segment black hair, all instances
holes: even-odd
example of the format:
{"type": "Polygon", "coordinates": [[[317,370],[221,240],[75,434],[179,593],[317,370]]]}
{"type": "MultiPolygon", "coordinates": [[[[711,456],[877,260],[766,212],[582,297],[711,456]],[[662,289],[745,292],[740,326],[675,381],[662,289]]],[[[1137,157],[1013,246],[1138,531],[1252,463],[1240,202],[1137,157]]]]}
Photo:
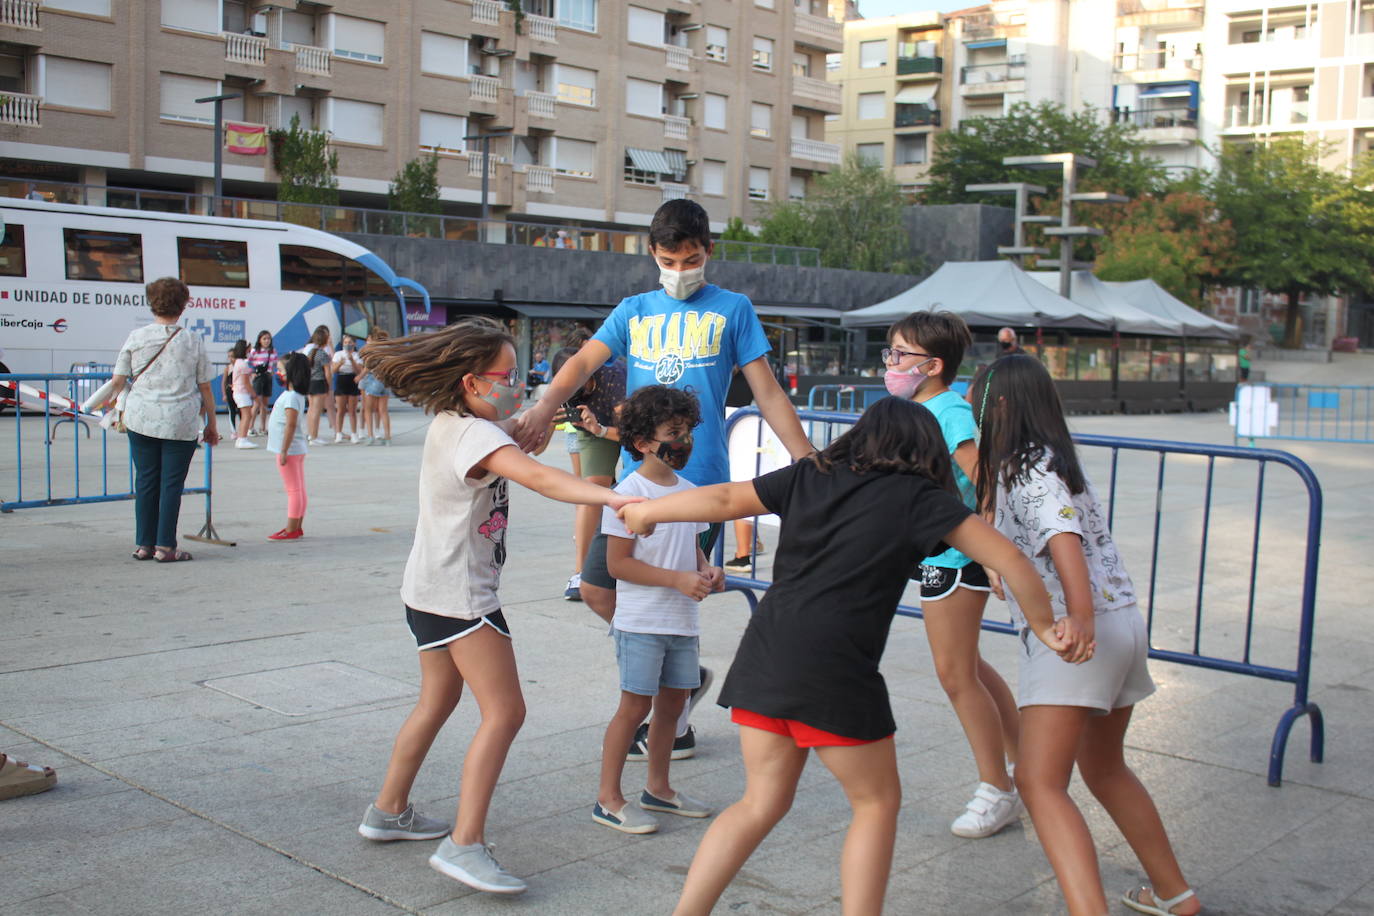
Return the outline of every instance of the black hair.
{"type": "Polygon", "coordinates": [[[304,395],[308,390],[310,381],[311,369],[310,359],[298,352],[291,352],[284,357],[284,373],[287,385],[294,391],[304,395]]]}
{"type": "Polygon", "coordinates": [[[898,333],[911,344],[919,346],[932,356],[940,358],[943,363],[940,379],[947,385],[955,380],[966,349],[972,345],[972,335],[967,325],[961,317],[949,311],[918,311],[894,323],[888,330],[887,339],[890,344],[898,333]]]}
{"type": "Polygon", "coordinates": [[[685,243],[698,242],[704,251],[709,251],[711,244],[709,217],[701,205],[689,199],[682,198],[668,201],[662,204],[655,213],[648,231],[650,248],[676,252],[685,243]]]}
{"type": "Polygon", "coordinates": [[[618,427],[622,446],[636,461],[643,457],[633,444],[639,439],[654,440],[659,425],[681,419],[691,429],[698,425],[701,418],[698,400],[690,390],[671,388],[659,384],[638,389],[624,403],[620,410],[618,427]]]}
{"type": "Polygon", "coordinates": [[[957,496],[948,450],[938,422],[928,409],[914,401],[890,396],[881,398],[866,409],[851,429],[811,458],[822,471],[829,471],[837,465],[845,466],[857,474],[874,471],[922,476],[957,496]]]}
{"type": "Polygon", "coordinates": [[[985,512],[995,508],[997,486],[1009,486],[1027,478],[1031,469],[1049,453],[1048,470],[1061,478],[1072,494],[1084,492],[1086,481],[1065,419],[1061,400],[1048,371],[1038,359],[1026,353],[1014,353],[999,358],[984,369],[973,382],[971,401],[980,430],[977,491],[978,506],[985,512]]]}
{"type": "Polygon", "coordinates": [[[233,359],[243,359],[247,357],[248,349],[248,342],[244,339],[239,339],[233,346],[230,351],[233,359]]]}

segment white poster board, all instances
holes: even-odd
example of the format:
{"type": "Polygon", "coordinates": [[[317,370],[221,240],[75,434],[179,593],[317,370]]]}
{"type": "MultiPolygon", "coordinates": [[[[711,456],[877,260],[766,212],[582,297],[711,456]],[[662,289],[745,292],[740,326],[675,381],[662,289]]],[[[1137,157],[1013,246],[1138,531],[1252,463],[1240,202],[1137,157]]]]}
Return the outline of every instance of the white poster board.
{"type": "Polygon", "coordinates": [[[1237,387],[1236,398],[1229,406],[1229,421],[1235,430],[1235,435],[1239,438],[1258,438],[1270,435],[1278,426],[1278,404],[1272,400],[1271,391],[1267,386],[1251,385],[1242,385],[1237,387]]]}
{"type": "MultiPolygon", "coordinates": [[[[727,446],[729,458],[730,480],[735,481],[747,481],[791,464],[792,460],[787,450],[760,416],[750,416],[739,420],[730,431],[727,446]]],[[[778,517],[772,514],[758,517],[760,523],[776,527],[780,525],[778,517]]],[[[727,418],[737,409],[726,408],[727,418]]]]}

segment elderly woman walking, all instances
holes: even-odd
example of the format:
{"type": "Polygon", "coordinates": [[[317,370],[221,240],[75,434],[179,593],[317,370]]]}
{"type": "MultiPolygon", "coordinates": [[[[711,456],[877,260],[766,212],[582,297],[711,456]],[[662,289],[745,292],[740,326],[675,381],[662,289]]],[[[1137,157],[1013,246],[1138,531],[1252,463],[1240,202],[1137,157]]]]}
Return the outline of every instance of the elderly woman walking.
{"type": "Polygon", "coordinates": [[[123,415],[136,472],[135,491],[136,546],[133,559],[169,562],[193,559],[189,553],[177,549],[177,526],[184,482],[201,433],[211,447],[219,441],[211,383],[215,377],[201,336],[176,325],[190,297],[187,285],[178,279],[166,276],[146,285],[147,298],[155,321],[130,333],[115,362],[115,390],[122,389],[124,380],[132,377],[123,415]]]}

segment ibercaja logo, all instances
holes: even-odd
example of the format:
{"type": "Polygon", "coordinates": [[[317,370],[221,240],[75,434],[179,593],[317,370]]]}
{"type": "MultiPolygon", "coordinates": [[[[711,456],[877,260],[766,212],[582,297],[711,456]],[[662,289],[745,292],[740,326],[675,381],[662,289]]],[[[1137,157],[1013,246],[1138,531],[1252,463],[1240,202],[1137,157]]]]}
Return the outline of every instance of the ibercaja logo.
{"type": "Polygon", "coordinates": [[[64,333],[68,328],[67,320],[64,318],[58,318],[48,325],[50,327],[57,333],[64,333]]]}

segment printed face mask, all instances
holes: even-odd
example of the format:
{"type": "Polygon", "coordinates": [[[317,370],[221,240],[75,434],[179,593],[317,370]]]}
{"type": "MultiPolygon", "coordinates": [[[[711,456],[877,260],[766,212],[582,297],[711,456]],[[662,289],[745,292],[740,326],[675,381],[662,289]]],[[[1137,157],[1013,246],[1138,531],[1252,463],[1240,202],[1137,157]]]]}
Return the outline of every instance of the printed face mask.
{"type": "Polygon", "coordinates": [[[704,265],[696,268],[679,271],[661,268],[660,275],[660,282],[666,294],[674,299],[681,300],[687,299],[704,285],[704,265]]]}
{"type": "Polygon", "coordinates": [[[486,395],[478,395],[482,400],[494,406],[496,410],[496,420],[504,420],[514,415],[523,405],[525,394],[525,386],[523,382],[518,382],[513,385],[504,385],[499,383],[491,382],[491,391],[486,395]]]}
{"type": "Polygon", "coordinates": [[[681,437],[666,441],[660,441],[656,456],[674,470],[682,470],[688,462],[693,448],[693,439],[689,433],[681,437]]]}
{"type": "Polygon", "coordinates": [[[999,343],[1002,350],[1007,351],[1011,350],[1013,346],[1013,342],[1009,341],[1001,340],[999,343]]]}
{"type": "Polygon", "coordinates": [[[928,376],[920,371],[920,367],[930,361],[926,360],[910,370],[904,371],[888,369],[884,376],[884,383],[889,394],[904,399],[911,399],[915,395],[921,384],[928,376]]]}

